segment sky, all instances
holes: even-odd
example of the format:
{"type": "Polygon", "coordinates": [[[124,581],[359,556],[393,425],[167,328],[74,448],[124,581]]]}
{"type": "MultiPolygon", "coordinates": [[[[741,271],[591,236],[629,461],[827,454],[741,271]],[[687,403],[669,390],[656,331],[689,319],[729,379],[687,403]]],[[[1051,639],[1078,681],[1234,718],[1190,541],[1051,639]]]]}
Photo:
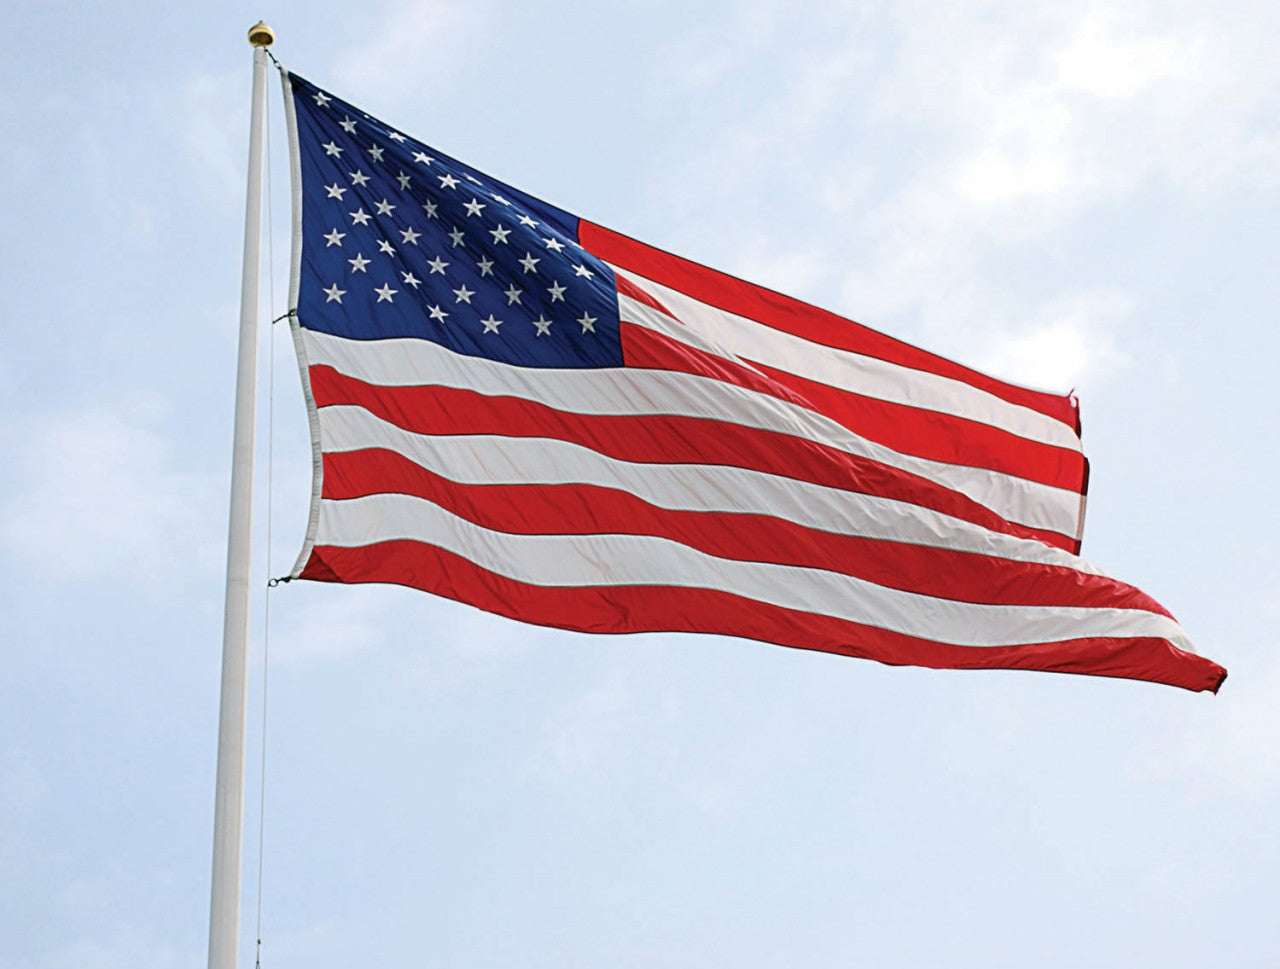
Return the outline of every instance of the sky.
{"type": "Polygon", "coordinates": [[[1270,967],[1280,964],[1280,558],[1275,508],[1280,217],[1280,7],[1262,2],[721,3],[521,4],[481,0],[112,5],[21,1],[6,8],[0,110],[5,221],[0,253],[0,969],[162,969],[203,964],[206,950],[227,502],[251,71],[246,29],[267,18],[283,64],[442,150],[595,222],[807,300],[1012,381],[1079,393],[1092,472],[1084,550],[1090,560],[1157,597],[1230,677],[1217,697],[1144,683],[1032,673],[904,669],[705,635],[584,636],[518,624],[403,588],[292,583],[266,596],[265,579],[288,571],[301,544],[310,486],[306,419],[288,336],[264,322],[287,310],[288,180],[280,87],[271,79],[270,228],[264,237],[259,452],[241,965],[251,965],[260,924],[263,966],[686,967],[1270,967]]]}

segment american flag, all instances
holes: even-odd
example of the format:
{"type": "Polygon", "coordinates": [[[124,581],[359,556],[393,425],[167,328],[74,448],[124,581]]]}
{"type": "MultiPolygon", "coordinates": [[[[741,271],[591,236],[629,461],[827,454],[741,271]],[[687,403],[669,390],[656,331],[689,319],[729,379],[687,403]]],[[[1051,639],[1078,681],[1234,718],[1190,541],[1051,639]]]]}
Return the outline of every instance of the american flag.
{"type": "Polygon", "coordinates": [[[1183,630],[1159,603],[1078,557],[1087,476],[1075,399],[1007,384],[825,311],[667,253],[572,215],[435,150],[292,73],[285,79],[294,175],[293,331],[311,417],[315,473],[309,529],[293,577],[349,583],[382,582],[411,586],[523,621],[585,632],[697,631],[917,666],[1051,670],[1158,681],[1196,690],[1217,690],[1226,670],[1195,654],[1183,630]]]}

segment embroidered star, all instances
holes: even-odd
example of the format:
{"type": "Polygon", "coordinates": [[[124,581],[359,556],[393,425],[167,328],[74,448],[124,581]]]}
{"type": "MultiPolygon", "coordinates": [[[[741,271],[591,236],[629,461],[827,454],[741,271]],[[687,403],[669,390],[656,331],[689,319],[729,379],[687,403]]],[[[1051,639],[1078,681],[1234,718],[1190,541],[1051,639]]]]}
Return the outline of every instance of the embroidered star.
{"type": "Polygon", "coordinates": [[[346,233],[341,233],[335,228],[328,234],[323,236],[327,241],[326,248],[335,245],[341,246],[341,241],[345,236],[346,233]]]}
{"type": "Polygon", "coordinates": [[[333,301],[342,302],[341,297],[348,291],[339,289],[335,283],[328,288],[323,290],[327,296],[326,303],[333,301]]]}
{"type": "Polygon", "coordinates": [[[384,149],[375,144],[368,149],[368,151],[374,162],[381,162],[384,151],[384,149]]]}
{"type": "Polygon", "coordinates": [[[548,335],[552,321],[546,319],[540,314],[539,318],[531,323],[537,328],[536,336],[548,335]]]}
{"type": "Polygon", "coordinates": [[[502,321],[495,318],[495,316],[491,313],[488,318],[480,321],[484,327],[484,333],[497,333],[502,321]]]}
{"type": "Polygon", "coordinates": [[[415,161],[430,166],[435,159],[423,152],[419,151],[414,154],[415,161]]]}
{"type": "Polygon", "coordinates": [[[354,185],[363,186],[369,181],[369,176],[365,175],[361,170],[357,169],[357,171],[349,174],[350,179],[354,185]]]}
{"type": "Polygon", "coordinates": [[[339,125],[348,133],[354,133],[356,128],[356,122],[352,120],[347,116],[344,115],[344,119],[339,125]]]}
{"type": "Polygon", "coordinates": [[[331,99],[327,94],[317,91],[313,96],[315,103],[321,107],[326,107],[331,99]]]}
{"type": "Polygon", "coordinates": [[[448,315],[448,313],[442,310],[437,304],[429,308],[429,314],[432,318],[442,322],[448,315]]]}
{"type": "Polygon", "coordinates": [[[327,194],[326,198],[335,198],[341,200],[342,196],[347,190],[345,187],[341,187],[336,181],[332,186],[325,186],[327,194]]]}
{"type": "Polygon", "coordinates": [[[421,281],[416,278],[411,272],[402,272],[401,274],[405,284],[417,289],[421,281]]]}
{"type": "Polygon", "coordinates": [[[337,157],[342,153],[343,149],[335,144],[335,143],[331,141],[323,146],[326,150],[326,154],[332,156],[337,157]]]}
{"type": "Polygon", "coordinates": [[[563,243],[553,237],[549,237],[544,240],[547,247],[557,252],[558,253],[562,251],[564,247],[563,243]]]}
{"type": "Polygon", "coordinates": [[[588,331],[595,332],[594,325],[598,318],[590,316],[585,311],[583,317],[575,321],[582,325],[582,331],[585,335],[588,331]]]}
{"type": "Polygon", "coordinates": [[[416,244],[417,240],[421,235],[410,227],[400,231],[402,237],[402,241],[406,244],[416,244]]]}
{"type": "Polygon", "coordinates": [[[424,203],[423,207],[429,218],[435,218],[437,214],[437,209],[438,207],[436,203],[428,201],[429,202],[424,203]]]}
{"type": "Polygon", "coordinates": [[[467,211],[468,217],[480,215],[481,211],[485,207],[484,203],[480,203],[474,196],[470,201],[464,205],[467,211]]]}
{"type": "Polygon", "coordinates": [[[541,260],[537,257],[533,257],[531,253],[526,252],[526,256],[522,259],[517,261],[523,266],[525,274],[535,271],[536,264],[541,260]]]}
{"type": "Polygon", "coordinates": [[[379,240],[378,245],[381,252],[393,255],[395,254],[395,250],[391,243],[387,240],[383,239],[384,240],[379,240]]]}
{"type": "Polygon", "coordinates": [[[519,220],[522,224],[531,227],[538,225],[537,221],[524,214],[519,217],[519,220]]]}
{"type": "Polygon", "coordinates": [[[475,291],[471,291],[464,285],[459,289],[453,290],[456,297],[455,302],[464,302],[470,304],[471,297],[475,294],[475,291]]]}
{"type": "Polygon", "coordinates": [[[347,261],[352,265],[352,272],[368,272],[365,268],[369,263],[371,261],[364,258],[360,252],[355,258],[347,261]]]}
{"type": "Polygon", "coordinates": [[[512,305],[517,303],[521,303],[521,295],[523,291],[517,288],[512,284],[510,288],[504,292],[508,299],[508,305],[512,305]]]}
{"type": "Polygon", "coordinates": [[[398,143],[402,143],[405,139],[403,135],[397,131],[389,132],[388,137],[392,140],[398,143]]]}
{"type": "Polygon", "coordinates": [[[489,234],[493,236],[495,244],[500,243],[506,244],[506,237],[510,234],[511,230],[503,227],[500,225],[492,231],[491,229],[489,234]]]}
{"type": "Polygon", "coordinates": [[[580,277],[584,277],[590,279],[595,275],[592,271],[581,265],[576,265],[573,267],[576,275],[580,277]]]}
{"type": "Polygon", "coordinates": [[[452,189],[459,184],[459,180],[447,173],[438,177],[442,187],[452,189]]]}
{"type": "Polygon", "coordinates": [[[396,177],[396,179],[399,183],[401,190],[407,190],[411,181],[410,177],[401,171],[396,177]]]}
{"type": "Polygon", "coordinates": [[[385,198],[377,203],[375,203],[378,215],[390,215],[392,211],[396,206],[389,203],[385,198]]]}
{"type": "Polygon", "coordinates": [[[431,273],[434,274],[438,273],[443,275],[449,263],[444,261],[438,256],[433,260],[429,261],[428,264],[431,268],[431,273]]]}
{"type": "Polygon", "coordinates": [[[378,298],[377,302],[387,301],[388,302],[393,302],[393,296],[399,290],[392,290],[388,284],[384,283],[383,287],[374,289],[374,292],[378,293],[378,298]]]}
{"type": "Polygon", "coordinates": [[[349,214],[354,224],[366,225],[369,221],[371,217],[368,213],[366,213],[361,206],[357,211],[349,213],[349,214]]]}
{"type": "Polygon", "coordinates": [[[484,277],[492,274],[493,261],[482,257],[477,263],[477,267],[479,268],[481,277],[484,277]]]}
{"type": "Polygon", "coordinates": [[[453,230],[448,233],[449,237],[451,238],[453,247],[457,247],[463,243],[464,235],[463,231],[455,227],[453,230]]]}
{"type": "Polygon", "coordinates": [[[563,293],[567,289],[556,281],[548,290],[551,298],[551,302],[562,301],[564,300],[563,293]]]}

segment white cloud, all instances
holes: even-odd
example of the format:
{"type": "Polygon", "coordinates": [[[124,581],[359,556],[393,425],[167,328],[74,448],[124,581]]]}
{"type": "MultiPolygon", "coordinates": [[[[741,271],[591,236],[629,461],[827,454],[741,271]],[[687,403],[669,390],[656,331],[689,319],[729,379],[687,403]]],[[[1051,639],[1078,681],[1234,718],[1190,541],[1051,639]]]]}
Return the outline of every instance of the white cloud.
{"type": "MultiPolygon", "coordinates": [[[[479,1],[463,5],[442,0],[391,0],[374,16],[360,18],[368,26],[363,38],[336,62],[336,75],[343,91],[351,91],[350,97],[359,104],[362,92],[403,90],[410,93],[416,103],[429,100],[432,85],[448,79],[452,65],[475,51],[471,40],[479,42],[490,16],[489,4],[479,1]]],[[[385,95],[379,101],[386,103],[385,95]]]]}
{"type": "MultiPolygon", "coordinates": [[[[215,201],[230,204],[238,201],[243,206],[246,174],[250,95],[243,71],[238,69],[233,72],[199,74],[189,79],[178,92],[175,112],[181,120],[180,138],[190,173],[189,182],[215,201]]],[[[272,108],[278,108],[279,98],[270,88],[267,95],[273,99],[272,108]]]]}
{"type": "Polygon", "coordinates": [[[58,583],[87,578],[162,576],[174,572],[189,572],[194,566],[211,567],[218,559],[224,518],[209,515],[208,509],[225,507],[217,476],[184,470],[163,427],[168,418],[168,407],[155,399],[141,397],[97,406],[78,407],[38,417],[15,419],[0,431],[8,455],[11,484],[0,499],[0,545],[23,569],[58,583]]]}

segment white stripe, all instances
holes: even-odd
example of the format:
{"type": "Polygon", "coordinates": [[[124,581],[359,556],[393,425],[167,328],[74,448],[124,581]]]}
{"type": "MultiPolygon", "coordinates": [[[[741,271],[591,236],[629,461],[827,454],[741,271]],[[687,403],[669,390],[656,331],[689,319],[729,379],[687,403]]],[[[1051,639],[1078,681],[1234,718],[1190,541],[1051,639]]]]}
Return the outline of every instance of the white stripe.
{"type": "Polygon", "coordinates": [[[1079,451],[1081,442],[1072,428],[1027,406],[1014,404],[962,381],[820,344],[708,304],[656,282],[614,267],[664,304],[682,322],[728,353],[831,386],[887,401],[965,418],[994,426],[1026,439],[1079,451]]]}
{"type": "Polygon", "coordinates": [[[487,435],[426,435],[405,430],[355,405],[333,405],[320,410],[320,430],[326,454],[380,448],[399,454],[415,464],[458,484],[499,485],[593,485],[631,493],[657,507],[677,511],[765,515],[827,532],[972,553],[1020,562],[1059,566],[1090,574],[1104,574],[1087,561],[1037,541],[1016,538],[919,506],[746,469],[717,465],[636,463],[609,457],[579,444],[552,438],[503,437],[487,435]]]}
{"type": "Polygon", "coordinates": [[[684,373],[627,368],[579,369],[548,369],[519,367],[457,353],[420,338],[357,341],[304,329],[307,360],[312,364],[325,364],[366,382],[387,386],[432,385],[473,390],[490,396],[512,396],[534,401],[562,411],[584,415],[687,416],[723,421],[811,440],[915,474],[967,495],[1012,522],[1074,536],[1079,508],[1077,493],[989,471],[939,463],[904,455],[856,435],[838,423],[801,406],[720,381],[684,373]]]}
{"type": "Polygon", "coordinates": [[[340,501],[322,500],[317,544],[354,548],[386,541],[410,540],[438,546],[507,578],[544,587],[667,586],[718,590],[779,606],[861,623],[942,643],[984,647],[1096,637],[1157,637],[1190,651],[1190,644],[1178,625],[1167,617],[1145,611],[1108,608],[985,605],[957,602],[886,588],[864,580],[819,569],[722,559],[663,538],[630,535],[534,536],[498,532],[475,525],[422,498],[387,494],[340,501]]]}

